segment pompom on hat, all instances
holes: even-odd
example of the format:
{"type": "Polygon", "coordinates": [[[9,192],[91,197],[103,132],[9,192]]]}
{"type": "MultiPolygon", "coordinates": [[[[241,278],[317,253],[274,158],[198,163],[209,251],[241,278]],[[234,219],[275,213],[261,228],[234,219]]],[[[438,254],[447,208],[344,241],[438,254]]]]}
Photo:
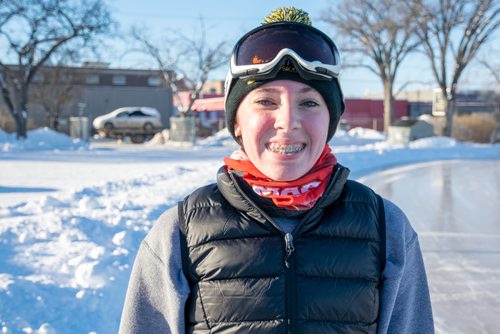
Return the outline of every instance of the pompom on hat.
{"type": "Polygon", "coordinates": [[[273,11],[267,16],[264,19],[262,23],[263,25],[276,22],[295,22],[302,23],[308,25],[312,25],[312,23],[308,13],[300,9],[293,7],[280,7],[273,11]]]}
{"type": "MultiPolygon", "coordinates": [[[[338,80],[335,78],[328,80],[315,80],[303,78],[296,69],[298,65],[293,59],[287,59],[280,64],[281,68],[273,78],[261,80],[247,80],[240,78],[233,78],[230,70],[225,85],[225,112],[226,124],[229,132],[237,142],[241,145],[241,140],[235,136],[234,130],[237,110],[241,102],[250,91],[272,81],[279,80],[290,80],[300,82],[310,86],[315,89],[321,94],[327,105],[330,115],[330,121],[328,133],[327,142],[332,138],[336,130],[340,118],[344,111],[345,107],[342,92],[338,80]]],[[[278,22],[293,22],[311,26],[311,21],[309,15],[305,11],[292,7],[282,7],[275,10],[265,17],[262,24],[265,25],[278,22]]]]}

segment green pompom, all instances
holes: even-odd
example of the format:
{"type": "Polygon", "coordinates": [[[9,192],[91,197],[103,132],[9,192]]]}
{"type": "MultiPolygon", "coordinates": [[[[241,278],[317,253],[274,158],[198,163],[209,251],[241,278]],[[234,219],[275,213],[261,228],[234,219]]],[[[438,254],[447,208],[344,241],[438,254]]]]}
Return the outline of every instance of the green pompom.
{"type": "Polygon", "coordinates": [[[267,24],[275,22],[279,22],[288,21],[297,22],[309,25],[312,25],[312,23],[308,13],[303,10],[293,7],[280,7],[272,12],[264,18],[263,24],[267,24]]]}

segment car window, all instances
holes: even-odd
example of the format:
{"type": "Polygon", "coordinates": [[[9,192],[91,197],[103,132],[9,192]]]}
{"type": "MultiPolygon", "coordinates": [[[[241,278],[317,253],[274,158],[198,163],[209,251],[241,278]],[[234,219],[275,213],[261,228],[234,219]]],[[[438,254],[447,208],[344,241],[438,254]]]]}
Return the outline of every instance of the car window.
{"type": "Polygon", "coordinates": [[[133,112],[130,115],[130,117],[138,117],[151,116],[144,113],[141,111],[138,110],[133,112]]]}
{"type": "Polygon", "coordinates": [[[116,115],[118,116],[115,117],[120,118],[124,118],[129,116],[130,115],[126,112],[122,112],[116,115]]]}

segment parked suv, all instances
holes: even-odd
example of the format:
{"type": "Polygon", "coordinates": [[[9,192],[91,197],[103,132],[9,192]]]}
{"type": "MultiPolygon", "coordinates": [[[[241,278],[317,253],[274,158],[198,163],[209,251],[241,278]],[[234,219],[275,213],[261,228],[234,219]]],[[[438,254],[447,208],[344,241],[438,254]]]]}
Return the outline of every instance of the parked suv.
{"type": "Polygon", "coordinates": [[[122,107],[104,115],[95,118],[93,122],[93,126],[100,137],[117,138],[122,139],[125,137],[130,137],[130,140],[134,143],[141,143],[152,136],[156,133],[162,130],[163,125],[162,124],[160,114],[155,108],[147,107],[122,107]]]}
{"type": "Polygon", "coordinates": [[[93,125],[97,132],[128,131],[150,133],[157,129],[162,129],[162,124],[160,114],[155,108],[145,107],[122,107],[104,115],[94,118],[93,125]]]}

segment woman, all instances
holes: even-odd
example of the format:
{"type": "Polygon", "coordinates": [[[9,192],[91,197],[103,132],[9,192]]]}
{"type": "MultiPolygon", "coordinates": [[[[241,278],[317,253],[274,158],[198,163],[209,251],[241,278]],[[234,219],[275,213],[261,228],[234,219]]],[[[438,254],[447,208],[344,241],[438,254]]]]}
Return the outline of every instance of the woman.
{"type": "Polygon", "coordinates": [[[217,183],[200,188],[186,198],[182,203],[163,214],[143,242],[136,258],[129,285],[120,328],[120,333],[433,333],[433,323],[426,277],[417,237],[401,210],[363,185],[347,179],[348,169],[338,164],[327,143],[333,136],[344,107],[338,79],[340,66],[337,48],[328,36],[311,26],[306,13],[292,8],[281,8],[269,16],[278,22],[267,23],[243,36],[234,47],[226,87],[226,118],[228,130],[242,147],[225,161],[217,176],[217,183]]]}

